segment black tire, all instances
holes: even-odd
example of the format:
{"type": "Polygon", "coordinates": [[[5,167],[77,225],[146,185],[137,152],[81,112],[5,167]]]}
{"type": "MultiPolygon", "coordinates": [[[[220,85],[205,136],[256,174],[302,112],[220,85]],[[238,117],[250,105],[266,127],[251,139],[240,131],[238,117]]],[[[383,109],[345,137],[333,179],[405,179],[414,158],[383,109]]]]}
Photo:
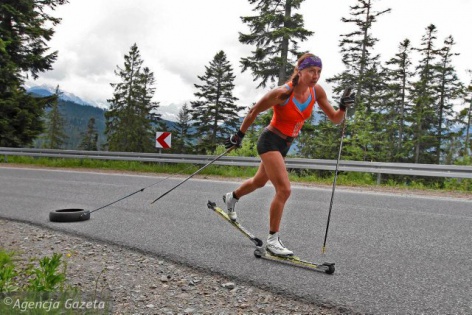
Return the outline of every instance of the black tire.
{"type": "Polygon", "coordinates": [[[263,244],[262,240],[261,240],[258,238],[254,238],[253,241],[257,247],[261,247],[263,244]]]}
{"type": "Polygon", "coordinates": [[[51,211],[49,215],[49,218],[51,222],[74,222],[85,221],[90,219],[90,211],[82,209],[61,209],[59,210],[51,211]]]}
{"type": "Polygon", "coordinates": [[[328,269],[325,271],[327,274],[333,274],[335,271],[335,266],[333,265],[329,265],[328,269]]]}

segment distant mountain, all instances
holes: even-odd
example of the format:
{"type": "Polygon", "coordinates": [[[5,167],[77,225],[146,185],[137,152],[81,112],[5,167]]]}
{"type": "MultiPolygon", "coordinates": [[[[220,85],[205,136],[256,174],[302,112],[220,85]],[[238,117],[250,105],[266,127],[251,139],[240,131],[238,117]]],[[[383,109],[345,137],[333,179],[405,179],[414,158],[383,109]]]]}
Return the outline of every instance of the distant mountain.
{"type": "MultiPolygon", "coordinates": [[[[98,107],[102,107],[103,106],[98,106],[98,104],[94,102],[90,101],[86,101],[79,97],[71,93],[61,90],[60,91],[60,100],[72,102],[81,105],[86,105],[98,107]]],[[[49,96],[55,93],[56,92],[56,88],[50,86],[44,85],[40,85],[42,86],[35,86],[27,88],[27,92],[30,93],[40,96],[44,97],[45,96],[49,96]]]]}
{"type": "MultiPolygon", "coordinates": [[[[105,110],[108,108],[108,104],[106,103],[96,101],[86,100],[80,97],[66,91],[60,90],[61,94],[60,96],[60,100],[72,102],[81,105],[86,105],[100,108],[105,110]]],[[[157,112],[161,114],[161,118],[165,120],[176,122],[178,121],[178,116],[181,106],[173,103],[167,105],[160,105],[157,112]]],[[[49,96],[55,93],[56,88],[51,86],[45,85],[38,86],[26,87],[27,92],[43,97],[45,96],[49,96]]]]}
{"type": "Polygon", "coordinates": [[[78,149],[84,133],[87,131],[87,126],[89,121],[92,116],[95,120],[95,127],[97,130],[99,137],[98,142],[100,146],[106,143],[105,128],[105,118],[104,116],[105,110],[100,108],[88,105],[83,105],[70,101],[61,100],[59,103],[61,112],[66,122],[66,131],[69,138],[67,142],[67,149],[78,149]]]}
{"type": "Polygon", "coordinates": [[[161,118],[167,120],[171,121],[176,122],[179,120],[178,116],[182,106],[172,103],[168,105],[160,105],[157,112],[161,114],[161,118]]]}
{"type": "MultiPolygon", "coordinates": [[[[106,122],[104,114],[106,110],[86,103],[81,98],[69,93],[63,93],[60,98],[59,103],[61,113],[66,122],[65,127],[65,132],[68,136],[67,143],[64,148],[74,150],[78,149],[84,133],[87,131],[87,126],[89,121],[92,116],[95,120],[95,127],[99,135],[98,144],[99,144],[99,148],[106,143],[105,128],[106,122]]],[[[40,97],[48,96],[56,92],[44,87],[33,87],[26,90],[33,95],[40,97]]],[[[170,121],[163,119],[167,126],[165,131],[171,131],[175,125],[175,122],[170,121]]],[[[41,138],[35,141],[35,147],[41,147],[42,143],[41,138]]]]}

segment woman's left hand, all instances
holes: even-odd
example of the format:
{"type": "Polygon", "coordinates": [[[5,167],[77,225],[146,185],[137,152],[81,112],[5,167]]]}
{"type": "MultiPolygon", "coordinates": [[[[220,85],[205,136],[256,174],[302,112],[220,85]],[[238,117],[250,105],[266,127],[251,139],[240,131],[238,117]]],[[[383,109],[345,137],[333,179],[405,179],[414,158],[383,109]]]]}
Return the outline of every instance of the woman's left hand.
{"type": "Polygon", "coordinates": [[[345,111],[346,109],[354,104],[355,100],[356,93],[355,93],[353,88],[351,87],[349,87],[344,90],[344,91],[340,101],[340,109],[345,111]]]}

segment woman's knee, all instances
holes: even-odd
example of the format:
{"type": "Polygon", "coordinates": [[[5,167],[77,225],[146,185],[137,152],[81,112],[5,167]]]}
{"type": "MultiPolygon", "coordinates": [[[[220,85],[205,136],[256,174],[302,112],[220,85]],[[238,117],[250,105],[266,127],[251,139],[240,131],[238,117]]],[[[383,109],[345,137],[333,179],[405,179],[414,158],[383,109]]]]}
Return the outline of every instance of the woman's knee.
{"type": "Polygon", "coordinates": [[[289,186],[284,186],[276,188],[276,194],[277,196],[285,201],[286,200],[290,197],[291,193],[291,187],[289,186]]]}

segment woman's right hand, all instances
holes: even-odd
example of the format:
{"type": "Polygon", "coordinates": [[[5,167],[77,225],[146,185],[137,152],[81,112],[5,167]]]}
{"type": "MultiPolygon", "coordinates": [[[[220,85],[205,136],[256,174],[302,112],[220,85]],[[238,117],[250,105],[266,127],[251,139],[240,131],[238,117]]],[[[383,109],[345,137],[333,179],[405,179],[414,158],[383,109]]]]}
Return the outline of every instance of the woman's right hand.
{"type": "Polygon", "coordinates": [[[225,148],[228,149],[232,147],[239,148],[241,147],[241,144],[245,134],[239,130],[237,133],[227,138],[225,142],[225,148]]]}

